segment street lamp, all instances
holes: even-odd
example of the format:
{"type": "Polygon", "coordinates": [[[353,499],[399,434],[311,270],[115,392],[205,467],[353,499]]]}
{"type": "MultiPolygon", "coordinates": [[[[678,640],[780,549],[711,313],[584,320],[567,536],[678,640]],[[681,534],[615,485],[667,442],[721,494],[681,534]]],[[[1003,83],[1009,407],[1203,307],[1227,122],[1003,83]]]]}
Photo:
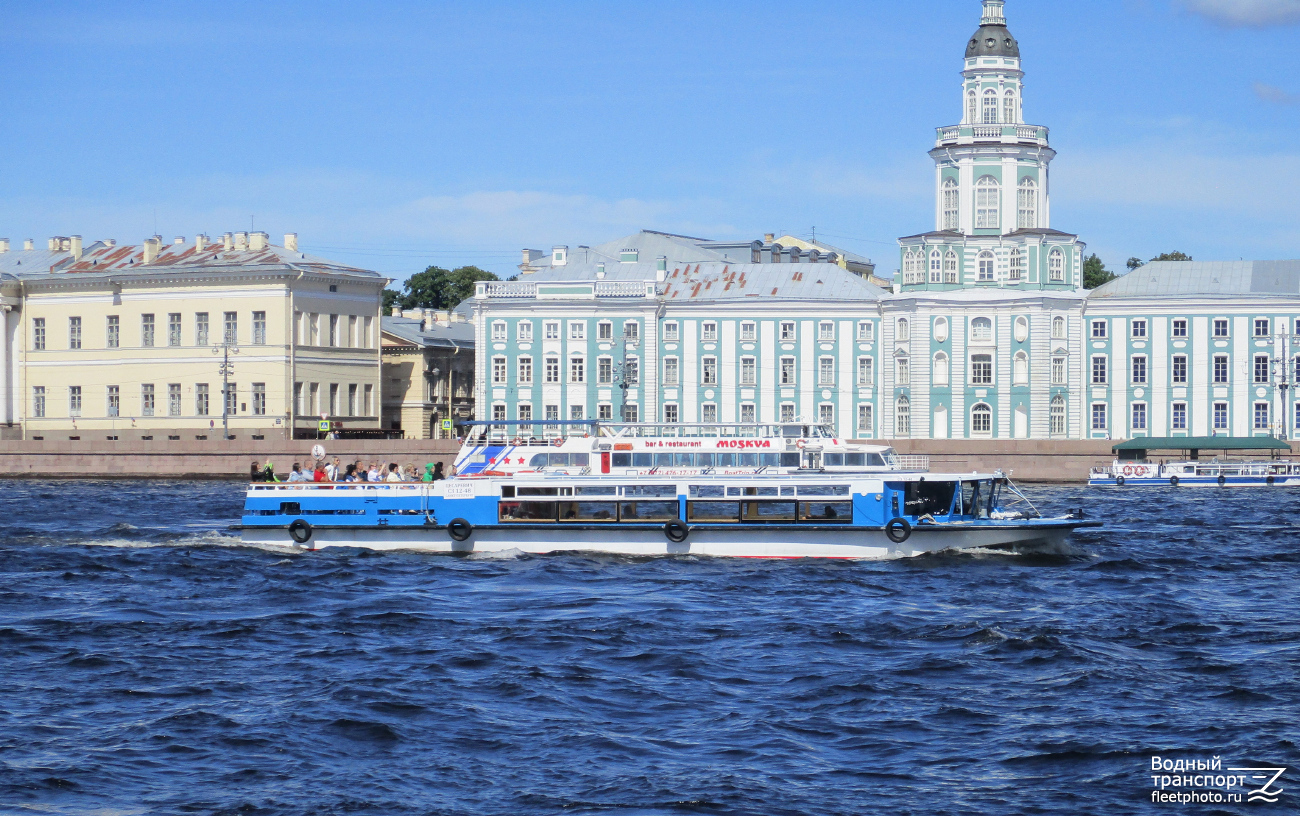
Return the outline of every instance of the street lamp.
{"type": "Polygon", "coordinates": [[[226,337],[221,345],[212,349],[213,354],[222,354],[222,362],[219,368],[219,373],[223,379],[222,397],[223,407],[222,415],[223,421],[223,439],[227,440],[231,438],[229,434],[228,421],[230,405],[229,378],[234,372],[234,366],[230,359],[231,355],[239,354],[240,350],[234,343],[232,338],[226,337]]]}

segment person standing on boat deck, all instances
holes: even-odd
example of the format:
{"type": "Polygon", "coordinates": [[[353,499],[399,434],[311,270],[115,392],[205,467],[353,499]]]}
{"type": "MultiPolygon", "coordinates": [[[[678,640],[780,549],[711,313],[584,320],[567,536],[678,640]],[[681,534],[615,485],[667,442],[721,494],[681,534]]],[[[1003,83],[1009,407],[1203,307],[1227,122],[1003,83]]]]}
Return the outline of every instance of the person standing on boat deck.
{"type": "Polygon", "coordinates": [[[287,480],[289,483],[301,482],[306,480],[305,474],[302,472],[300,463],[293,463],[292,468],[287,480]]]}
{"type": "Polygon", "coordinates": [[[386,478],[386,482],[398,482],[402,481],[398,465],[395,463],[390,463],[388,467],[388,474],[386,478]]]}
{"type": "Polygon", "coordinates": [[[343,476],[342,481],[346,483],[353,483],[357,481],[356,472],[356,466],[352,464],[347,465],[343,476]]]}
{"type": "Polygon", "coordinates": [[[262,481],[270,483],[275,483],[279,481],[274,472],[274,466],[271,460],[268,459],[262,471],[262,481]]]}
{"type": "Polygon", "coordinates": [[[415,482],[419,481],[419,474],[414,463],[408,463],[403,472],[404,481],[415,482]]]}
{"type": "Polygon", "coordinates": [[[428,483],[434,481],[433,474],[434,463],[427,463],[425,467],[425,471],[422,475],[420,481],[428,483]]]}
{"type": "Polygon", "coordinates": [[[440,461],[433,466],[432,481],[437,481],[445,479],[446,477],[444,473],[444,464],[440,461]]]}
{"type": "Polygon", "coordinates": [[[262,472],[260,467],[256,461],[252,461],[250,469],[250,481],[255,483],[263,481],[262,472]]]}
{"type": "Polygon", "coordinates": [[[379,482],[383,480],[377,463],[372,462],[367,473],[368,482],[379,482]]]}
{"type": "Polygon", "coordinates": [[[314,482],[325,482],[330,481],[327,476],[323,460],[318,460],[315,464],[311,479],[314,482]]]}
{"type": "Polygon", "coordinates": [[[328,481],[333,482],[338,481],[340,460],[336,457],[331,463],[325,465],[325,473],[328,481]]]}

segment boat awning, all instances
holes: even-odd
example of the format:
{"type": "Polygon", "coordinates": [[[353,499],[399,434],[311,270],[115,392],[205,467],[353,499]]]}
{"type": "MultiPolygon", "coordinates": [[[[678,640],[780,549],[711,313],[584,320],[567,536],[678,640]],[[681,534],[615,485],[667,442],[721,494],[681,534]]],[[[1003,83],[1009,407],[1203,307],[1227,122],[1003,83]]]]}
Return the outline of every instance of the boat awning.
{"type": "Polygon", "coordinates": [[[1291,450],[1288,442],[1272,437],[1260,437],[1140,437],[1116,444],[1111,449],[1116,452],[1126,451],[1174,450],[1291,450]]]}

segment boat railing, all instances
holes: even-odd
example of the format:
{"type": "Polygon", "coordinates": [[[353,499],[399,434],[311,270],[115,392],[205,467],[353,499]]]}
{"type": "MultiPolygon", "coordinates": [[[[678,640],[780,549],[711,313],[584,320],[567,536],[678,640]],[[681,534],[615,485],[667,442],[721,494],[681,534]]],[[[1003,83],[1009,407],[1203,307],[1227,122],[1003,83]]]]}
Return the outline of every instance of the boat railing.
{"type": "Polygon", "coordinates": [[[910,454],[906,455],[898,454],[894,454],[892,458],[891,462],[898,470],[918,472],[928,472],[930,469],[930,459],[929,455],[922,455],[910,454]]]}

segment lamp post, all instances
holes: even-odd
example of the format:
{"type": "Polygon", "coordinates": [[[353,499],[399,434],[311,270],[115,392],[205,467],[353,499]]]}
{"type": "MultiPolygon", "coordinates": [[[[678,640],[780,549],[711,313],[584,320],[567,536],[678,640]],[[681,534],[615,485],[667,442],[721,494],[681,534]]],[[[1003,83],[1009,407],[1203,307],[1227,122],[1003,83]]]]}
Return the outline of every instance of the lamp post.
{"type": "Polygon", "coordinates": [[[639,383],[639,364],[636,369],[635,374],[629,368],[627,354],[629,350],[635,351],[639,346],[639,334],[629,334],[625,324],[622,346],[621,360],[616,379],[621,392],[620,421],[627,422],[627,415],[626,411],[628,399],[628,391],[630,387],[639,383]]]}
{"type": "Polygon", "coordinates": [[[1288,392],[1291,386],[1290,379],[1291,371],[1289,357],[1290,336],[1284,326],[1282,331],[1273,335],[1268,342],[1274,352],[1272,360],[1277,391],[1280,402],[1280,415],[1277,425],[1281,426],[1283,439],[1289,440],[1296,429],[1291,427],[1292,423],[1288,417],[1288,392]]]}
{"type": "Polygon", "coordinates": [[[230,407],[229,382],[230,375],[234,373],[234,366],[229,357],[240,353],[239,349],[234,343],[234,339],[227,336],[221,345],[213,348],[213,354],[222,354],[222,361],[219,367],[219,373],[223,379],[222,397],[223,407],[222,415],[223,421],[223,439],[230,440],[228,424],[229,411],[230,407]]]}

